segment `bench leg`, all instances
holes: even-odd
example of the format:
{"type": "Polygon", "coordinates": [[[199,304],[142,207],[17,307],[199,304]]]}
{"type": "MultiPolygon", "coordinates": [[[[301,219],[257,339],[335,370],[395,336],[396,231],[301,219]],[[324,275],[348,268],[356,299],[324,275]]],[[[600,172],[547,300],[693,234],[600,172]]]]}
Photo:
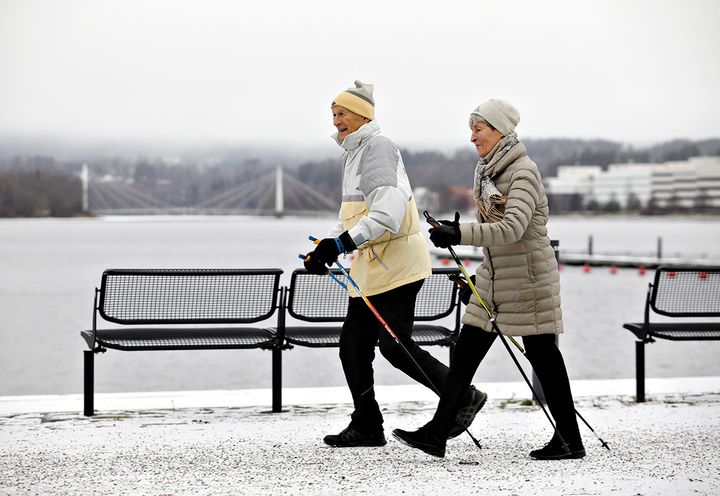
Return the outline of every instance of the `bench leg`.
{"type": "Polygon", "coordinates": [[[282,350],[278,348],[274,348],[272,351],[272,412],[277,413],[282,411],[282,350]]]}
{"type": "Polygon", "coordinates": [[[645,343],[642,341],[637,341],[636,344],[636,403],[645,402],[645,353],[644,355],[645,347],[645,343]]]}
{"type": "Polygon", "coordinates": [[[94,350],[86,350],[83,352],[84,360],[84,416],[94,416],[94,350]]]}

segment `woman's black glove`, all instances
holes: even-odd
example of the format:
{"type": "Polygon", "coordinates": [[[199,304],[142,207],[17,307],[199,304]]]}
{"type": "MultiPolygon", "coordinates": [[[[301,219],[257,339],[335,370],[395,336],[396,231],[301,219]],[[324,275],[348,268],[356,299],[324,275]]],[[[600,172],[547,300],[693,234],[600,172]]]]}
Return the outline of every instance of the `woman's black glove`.
{"type": "MultiPolygon", "coordinates": [[[[464,285],[460,287],[458,295],[459,299],[461,300],[463,304],[468,305],[470,300],[473,295],[473,293],[469,284],[465,283],[464,285]]],[[[470,278],[471,281],[474,287],[475,284],[476,276],[473,274],[470,278]]]]}
{"type": "Polygon", "coordinates": [[[454,221],[444,220],[439,220],[440,226],[429,229],[430,237],[431,242],[438,248],[446,248],[460,243],[461,236],[459,224],[459,220],[460,214],[456,211],[454,221]]]}

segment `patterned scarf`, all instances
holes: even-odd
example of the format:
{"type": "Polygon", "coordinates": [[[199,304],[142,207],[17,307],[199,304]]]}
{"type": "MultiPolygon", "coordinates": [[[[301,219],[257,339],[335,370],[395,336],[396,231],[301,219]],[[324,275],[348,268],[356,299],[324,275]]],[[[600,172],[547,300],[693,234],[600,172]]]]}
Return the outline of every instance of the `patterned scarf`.
{"type": "Polygon", "coordinates": [[[474,180],[473,195],[477,209],[484,219],[490,222],[496,222],[502,219],[504,215],[504,207],[507,200],[497,188],[493,180],[488,176],[483,175],[486,168],[489,163],[498,161],[513,147],[519,142],[518,135],[514,132],[500,139],[487,156],[483,157],[479,160],[475,169],[474,180]]]}

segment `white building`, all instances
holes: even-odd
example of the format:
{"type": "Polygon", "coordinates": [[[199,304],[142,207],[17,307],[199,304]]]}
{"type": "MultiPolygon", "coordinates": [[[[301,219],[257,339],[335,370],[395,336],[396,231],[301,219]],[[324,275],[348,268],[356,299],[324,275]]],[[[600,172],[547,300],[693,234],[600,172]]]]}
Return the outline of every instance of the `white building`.
{"type": "Polygon", "coordinates": [[[575,165],[573,166],[559,166],[557,173],[557,177],[551,177],[546,180],[547,189],[548,193],[569,195],[572,194],[579,194],[583,196],[588,196],[592,195],[593,189],[593,178],[603,172],[601,166],[583,166],[575,165]]]}
{"type": "Polygon", "coordinates": [[[652,196],[652,164],[629,164],[625,165],[611,164],[606,171],[601,173],[594,177],[592,198],[600,205],[606,205],[611,202],[616,202],[622,209],[635,204],[646,205],[652,196]]]}
{"type": "Polygon", "coordinates": [[[683,162],[670,162],[659,164],[611,164],[604,172],[600,166],[559,166],[557,177],[547,178],[547,192],[555,197],[569,195],[580,195],[584,207],[593,202],[602,207],[615,203],[622,209],[636,209],[650,207],[665,209],[720,209],[720,156],[711,157],[695,157],[683,162]]]}
{"type": "Polygon", "coordinates": [[[657,165],[653,172],[653,196],[657,206],[671,208],[696,208],[702,204],[706,207],[720,207],[720,157],[694,157],[685,162],[670,162],[657,165]]]}

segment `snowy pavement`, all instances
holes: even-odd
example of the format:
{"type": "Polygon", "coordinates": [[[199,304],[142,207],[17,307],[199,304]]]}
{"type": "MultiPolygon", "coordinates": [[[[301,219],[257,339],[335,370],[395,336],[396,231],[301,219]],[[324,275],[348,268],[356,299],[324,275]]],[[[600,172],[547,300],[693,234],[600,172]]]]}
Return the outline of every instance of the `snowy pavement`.
{"type": "Polygon", "coordinates": [[[337,432],[346,426],[351,409],[345,388],[285,389],[285,412],[268,414],[267,390],[97,395],[97,416],[88,419],[80,414],[80,396],[0,397],[0,494],[141,494],[145,495],[296,494],[377,494],[604,495],[651,495],[720,494],[720,378],[648,380],[649,402],[636,405],[627,391],[628,381],[573,381],[577,409],[612,449],[608,452],[582,423],[581,427],[588,456],[582,460],[534,461],[527,456],[530,450],[542,446],[552,435],[551,427],[540,409],[524,400],[530,397],[522,383],[477,385],[490,394],[490,399],[470,429],[483,446],[479,450],[465,434],[449,442],[445,460],[434,458],[400,444],[389,435],[392,428],[415,428],[430,419],[437,401],[419,386],[379,386],[377,395],[384,409],[387,443],[386,447],[333,449],[322,444],[323,435],[337,432]]]}

